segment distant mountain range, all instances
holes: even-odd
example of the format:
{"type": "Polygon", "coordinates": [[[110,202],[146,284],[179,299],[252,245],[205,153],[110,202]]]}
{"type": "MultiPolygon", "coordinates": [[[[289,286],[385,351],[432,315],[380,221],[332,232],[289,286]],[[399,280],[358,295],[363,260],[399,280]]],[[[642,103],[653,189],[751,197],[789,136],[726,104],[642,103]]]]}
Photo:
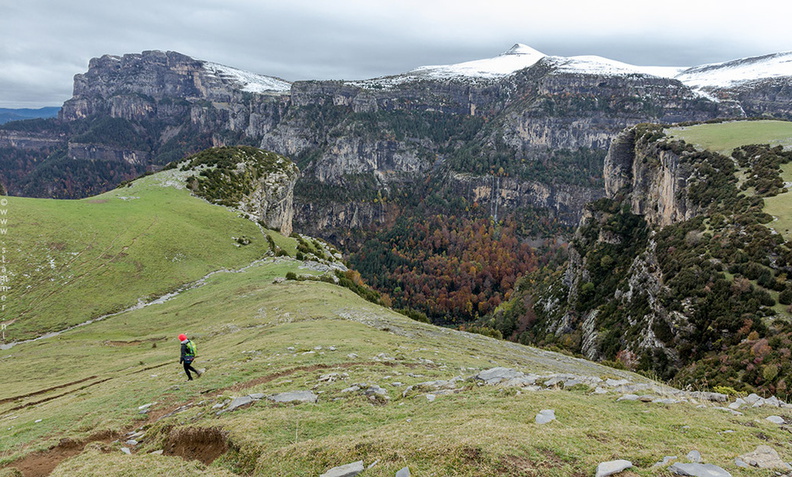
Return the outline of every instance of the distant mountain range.
{"type": "Polygon", "coordinates": [[[13,121],[42,118],[56,118],[61,107],[45,107],[38,109],[30,109],[24,108],[20,109],[8,108],[0,108],[0,124],[4,124],[13,121]]]}
{"type": "Polygon", "coordinates": [[[721,88],[731,88],[752,82],[792,76],[792,52],[780,53],[741,59],[726,62],[689,67],[659,66],[637,66],[598,56],[576,56],[570,57],[550,56],[522,44],[516,44],[510,49],[497,57],[448,65],[424,66],[403,74],[361,81],[352,83],[367,86],[379,85],[383,86],[424,79],[461,78],[499,79],[541,63],[552,67],[559,72],[610,76],[643,75],[675,79],[696,90],[706,92],[721,88]]]}

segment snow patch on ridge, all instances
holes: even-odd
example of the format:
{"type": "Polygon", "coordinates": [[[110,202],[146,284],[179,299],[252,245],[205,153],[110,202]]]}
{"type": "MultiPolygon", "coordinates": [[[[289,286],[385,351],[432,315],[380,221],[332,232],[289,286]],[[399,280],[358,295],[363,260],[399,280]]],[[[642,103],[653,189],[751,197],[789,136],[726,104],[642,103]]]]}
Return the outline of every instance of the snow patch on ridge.
{"type": "Polygon", "coordinates": [[[204,62],[204,68],[210,73],[223,80],[234,82],[242,86],[242,91],[263,94],[267,93],[272,94],[282,94],[289,93],[291,89],[291,83],[278,78],[252,73],[218,64],[209,62],[204,62]]]}
{"type": "Polygon", "coordinates": [[[744,83],[766,79],[792,76],[792,52],[736,60],[724,63],[692,67],[678,66],[637,66],[598,56],[577,56],[571,57],[549,56],[523,44],[515,44],[512,48],[497,57],[447,65],[423,66],[403,74],[350,82],[348,84],[365,88],[391,88],[402,84],[425,80],[494,81],[505,77],[543,61],[554,68],[553,73],[610,76],[644,75],[678,80],[698,94],[714,100],[708,92],[714,89],[734,87],[744,83]]]}
{"type": "Polygon", "coordinates": [[[668,78],[672,78],[687,68],[681,67],[667,67],[637,66],[598,56],[577,56],[568,58],[560,57],[551,57],[557,66],[557,71],[563,73],[568,73],[611,76],[644,75],[668,78]]]}
{"type": "Polygon", "coordinates": [[[775,54],[735,60],[722,63],[703,65],[690,68],[674,77],[693,89],[705,88],[710,89],[729,88],[753,81],[792,76],[792,52],[775,54]]]}
{"type": "Polygon", "coordinates": [[[509,75],[520,70],[534,65],[547,55],[523,44],[515,44],[511,49],[496,57],[488,59],[477,60],[450,65],[423,66],[409,72],[407,74],[427,76],[441,78],[460,76],[486,78],[497,78],[509,75]]]}

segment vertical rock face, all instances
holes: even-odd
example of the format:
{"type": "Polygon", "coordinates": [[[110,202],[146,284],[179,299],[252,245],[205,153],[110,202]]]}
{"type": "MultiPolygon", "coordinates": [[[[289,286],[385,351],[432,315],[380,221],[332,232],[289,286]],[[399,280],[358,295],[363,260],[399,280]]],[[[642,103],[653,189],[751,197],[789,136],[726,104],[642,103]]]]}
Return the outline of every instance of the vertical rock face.
{"type": "Polygon", "coordinates": [[[294,216],[293,192],[299,173],[295,167],[286,166],[278,170],[275,170],[259,178],[252,191],[244,196],[240,202],[239,209],[254,218],[267,228],[280,231],[284,235],[290,235],[293,230],[292,223],[294,216]]]}
{"type": "Polygon", "coordinates": [[[182,173],[188,187],[196,194],[216,204],[233,207],[267,228],[280,231],[283,235],[290,235],[292,231],[292,222],[294,215],[293,192],[299,173],[297,166],[284,156],[250,147],[249,146],[211,148],[194,155],[175,165],[182,173]]]}
{"type": "MultiPolygon", "coordinates": [[[[295,200],[304,212],[300,222],[330,228],[381,220],[379,209],[360,202],[357,187],[373,188],[372,196],[390,197],[398,188],[425,195],[434,193],[426,178],[447,178],[450,184],[473,183],[464,199],[490,201],[489,209],[502,213],[526,204],[544,208],[567,224],[575,224],[583,214],[579,197],[594,198],[602,195],[600,161],[591,171],[581,172],[581,162],[590,157],[602,158],[613,140],[624,128],[643,122],[667,123],[756,114],[789,115],[789,79],[783,78],[719,90],[705,97],[676,80],[641,74],[622,74],[564,69],[555,58],[545,57],[529,67],[507,76],[477,77],[408,74],[362,81],[304,81],[291,83],[202,61],[174,52],[148,51],[138,54],[93,58],[86,73],[75,75],[73,97],[63,105],[60,120],[81,125],[69,137],[58,137],[71,159],[117,161],[152,169],[206,147],[241,144],[254,145],[294,158],[317,193],[307,194],[298,186],[295,200]],[[481,194],[496,177],[508,177],[486,197],[481,194]],[[572,158],[562,164],[554,154],[560,150],[572,158]],[[330,217],[335,211],[343,211],[344,220],[330,217]],[[126,123],[108,125],[107,117],[126,123]]],[[[47,134],[0,136],[0,141],[34,148],[47,134]]],[[[676,213],[688,213],[670,205],[656,214],[667,221],[676,213]]],[[[656,183],[672,193],[677,183],[656,183]]],[[[652,204],[634,204],[647,210],[652,204]]]]}
{"type": "Polygon", "coordinates": [[[692,172],[691,166],[682,162],[680,156],[671,150],[662,148],[658,144],[645,141],[636,142],[636,129],[632,128],[623,133],[614,140],[605,159],[603,176],[606,196],[612,198],[620,194],[628,194],[633,214],[642,215],[651,226],[664,226],[691,218],[699,211],[687,198],[687,184],[692,172]]]}

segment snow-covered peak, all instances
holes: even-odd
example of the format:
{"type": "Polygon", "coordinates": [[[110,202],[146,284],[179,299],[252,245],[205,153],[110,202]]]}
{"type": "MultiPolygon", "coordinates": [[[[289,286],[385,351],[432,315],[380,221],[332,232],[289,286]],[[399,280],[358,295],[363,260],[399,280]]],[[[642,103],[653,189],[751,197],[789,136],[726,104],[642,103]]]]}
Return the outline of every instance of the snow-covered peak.
{"type": "Polygon", "coordinates": [[[444,79],[479,80],[489,81],[498,80],[541,62],[552,68],[552,74],[570,74],[612,76],[640,75],[676,79],[702,94],[706,94],[704,90],[731,87],[747,82],[770,78],[792,76],[792,52],[742,59],[723,63],[693,67],[637,66],[598,56],[575,56],[571,57],[549,56],[523,44],[516,44],[507,51],[496,57],[448,65],[422,66],[404,74],[351,82],[351,84],[364,87],[387,88],[422,80],[444,79]]]}
{"type": "Polygon", "coordinates": [[[637,66],[598,56],[577,56],[573,57],[551,57],[556,66],[556,72],[611,76],[644,75],[672,78],[686,69],[683,67],[667,67],[637,66]]]}
{"type": "Polygon", "coordinates": [[[225,81],[231,81],[241,86],[241,91],[263,94],[285,94],[290,92],[291,87],[291,83],[281,79],[269,76],[261,75],[214,63],[208,62],[202,62],[206,71],[225,81]]]}
{"type": "Polygon", "coordinates": [[[512,48],[497,57],[448,65],[423,66],[409,72],[408,75],[438,78],[463,77],[489,78],[493,79],[509,75],[519,70],[532,66],[547,55],[530,47],[520,44],[515,44],[512,48]]]}
{"type": "Polygon", "coordinates": [[[721,63],[698,66],[687,69],[674,77],[693,89],[713,89],[734,87],[744,83],[760,80],[792,76],[792,52],[788,52],[741,59],[721,63]]]}
{"type": "Polygon", "coordinates": [[[545,55],[537,50],[529,46],[523,44],[517,43],[508,50],[499,56],[510,55],[529,55],[533,56],[544,57],[545,55]]]}

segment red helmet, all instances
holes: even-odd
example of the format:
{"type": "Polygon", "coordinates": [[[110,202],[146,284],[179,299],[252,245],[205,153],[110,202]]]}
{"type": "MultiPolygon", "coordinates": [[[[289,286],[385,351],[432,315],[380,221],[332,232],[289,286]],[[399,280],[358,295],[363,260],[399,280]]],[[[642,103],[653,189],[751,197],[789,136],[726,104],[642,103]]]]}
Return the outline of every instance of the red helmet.
{"type": "Polygon", "coordinates": [[[187,340],[187,336],[184,334],[180,334],[178,337],[179,340],[182,341],[183,341],[187,340]]]}

